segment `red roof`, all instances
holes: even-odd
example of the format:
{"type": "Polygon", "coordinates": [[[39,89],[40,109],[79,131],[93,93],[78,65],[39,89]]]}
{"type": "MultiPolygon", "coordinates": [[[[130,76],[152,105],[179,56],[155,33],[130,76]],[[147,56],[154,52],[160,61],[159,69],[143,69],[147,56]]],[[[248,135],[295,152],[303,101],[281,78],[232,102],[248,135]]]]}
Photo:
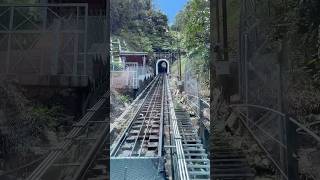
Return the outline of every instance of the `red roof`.
{"type": "MultiPolygon", "coordinates": [[[[126,54],[128,55],[121,55],[121,57],[125,57],[126,58],[126,62],[136,62],[140,65],[143,65],[143,59],[144,55],[130,55],[126,54]]],[[[148,59],[146,55],[145,58],[146,56],[146,63],[148,63],[148,59]]]]}

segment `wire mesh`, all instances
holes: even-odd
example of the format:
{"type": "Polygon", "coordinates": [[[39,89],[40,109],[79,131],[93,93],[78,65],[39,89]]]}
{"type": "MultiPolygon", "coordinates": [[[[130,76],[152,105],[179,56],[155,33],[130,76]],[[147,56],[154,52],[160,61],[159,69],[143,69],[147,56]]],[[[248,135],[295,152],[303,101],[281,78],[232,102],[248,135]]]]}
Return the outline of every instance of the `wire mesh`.
{"type": "MultiPolygon", "coordinates": [[[[284,69],[280,53],[284,50],[282,42],[274,38],[274,28],[278,23],[275,18],[279,13],[278,9],[286,4],[272,0],[265,1],[247,0],[241,2],[240,35],[239,39],[240,41],[239,82],[239,88],[241,99],[244,104],[250,104],[259,105],[277,110],[283,113],[284,109],[283,86],[284,69]]],[[[245,123],[247,127],[253,134],[258,142],[265,150],[275,165],[278,169],[278,175],[282,171],[282,177],[287,179],[287,168],[286,131],[285,118],[281,116],[262,109],[247,107],[241,110],[246,117],[245,123]]]]}

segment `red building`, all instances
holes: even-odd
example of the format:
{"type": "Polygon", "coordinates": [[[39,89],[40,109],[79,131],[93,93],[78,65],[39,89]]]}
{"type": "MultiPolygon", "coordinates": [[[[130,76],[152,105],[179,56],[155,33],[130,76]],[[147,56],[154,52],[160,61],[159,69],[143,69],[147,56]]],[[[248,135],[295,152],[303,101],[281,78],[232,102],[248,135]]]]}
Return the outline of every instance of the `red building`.
{"type": "Polygon", "coordinates": [[[120,57],[123,63],[127,66],[135,66],[146,67],[146,66],[148,63],[149,62],[148,53],[144,52],[129,52],[123,51],[121,52],[120,53],[120,57]]]}

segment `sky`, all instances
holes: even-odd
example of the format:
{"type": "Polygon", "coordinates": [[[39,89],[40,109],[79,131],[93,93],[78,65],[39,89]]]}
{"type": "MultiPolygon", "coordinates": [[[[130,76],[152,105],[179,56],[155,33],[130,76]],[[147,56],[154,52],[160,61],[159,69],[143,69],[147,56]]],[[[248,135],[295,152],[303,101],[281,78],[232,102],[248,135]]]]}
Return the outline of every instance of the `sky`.
{"type": "Polygon", "coordinates": [[[172,25],[174,23],[175,17],[179,12],[179,11],[183,9],[188,0],[154,0],[154,6],[159,9],[168,16],[169,21],[169,25],[172,25]]]}

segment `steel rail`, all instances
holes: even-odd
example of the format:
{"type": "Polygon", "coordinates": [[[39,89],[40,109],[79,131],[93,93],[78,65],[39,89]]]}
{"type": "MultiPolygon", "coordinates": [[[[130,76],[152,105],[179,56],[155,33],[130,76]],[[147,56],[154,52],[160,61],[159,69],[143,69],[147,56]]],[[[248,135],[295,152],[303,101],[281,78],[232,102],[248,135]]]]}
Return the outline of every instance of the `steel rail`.
{"type": "Polygon", "coordinates": [[[168,84],[167,79],[165,76],[165,81],[167,85],[167,95],[169,103],[169,107],[171,116],[172,126],[173,124],[174,141],[176,149],[177,154],[178,168],[179,172],[180,180],[189,180],[189,178],[187,166],[185,159],[185,157],[181,140],[181,138],[178,127],[177,123],[177,119],[175,114],[173,102],[170,89],[169,86],[169,82],[168,84]]]}
{"type": "Polygon", "coordinates": [[[95,160],[97,154],[102,147],[103,149],[104,144],[106,144],[102,142],[109,138],[110,134],[108,131],[108,125],[106,125],[98,137],[95,143],[91,149],[88,154],[84,159],[84,161],[80,166],[79,170],[78,170],[73,178],[73,180],[77,180],[84,179],[84,177],[95,160]]]}
{"type": "MultiPolygon", "coordinates": [[[[112,132],[115,127],[120,123],[122,122],[120,121],[124,119],[124,118],[128,113],[137,103],[137,102],[147,90],[149,90],[150,87],[151,89],[156,81],[157,81],[158,77],[157,77],[153,79],[148,85],[136,98],[124,112],[115,120],[115,122],[110,125],[110,132],[112,132]]],[[[138,111],[143,103],[142,103],[138,109],[137,111],[138,111]]],[[[148,96],[146,95],[144,99],[148,96]]],[[[136,111],[135,115],[137,113],[136,111]]]]}
{"type": "MultiPolygon", "coordinates": [[[[110,137],[111,130],[108,131],[108,127],[106,126],[102,132],[101,132],[96,141],[94,145],[91,149],[88,154],[85,158],[84,163],[83,162],[73,178],[75,180],[82,179],[86,178],[87,173],[91,170],[90,169],[96,160],[100,151],[106,144],[103,142],[110,137]]],[[[148,88],[155,82],[154,80],[150,83],[148,85],[139,95],[134,101],[132,104],[135,104],[141,97],[148,88]]],[[[128,114],[126,113],[128,112],[124,113],[122,114],[128,114]]],[[[123,117],[124,116],[120,117],[123,118],[123,117]]]]}
{"type": "Polygon", "coordinates": [[[65,150],[70,146],[72,145],[73,139],[73,138],[77,136],[85,126],[96,113],[96,111],[100,109],[106,102],[107,95],[108,97],[110,93],[106,92],[102,97],[102,98],[90,109],[95,111],[88,111],[81,119],[66,137],[65,139],[57,148],[53,149],[51,153],[45,159],[31,174],[27,179],[28,180],[36,180],[40,179],[53,163],[60,155],[62,155],[63,150],[65,150]]]}
{"type": "MultiPolygon", "coordinates": [[[[148,131],[149,133],[152,128],[153,127],[149,126],[151,121],[152,121],[152,116],[155,111],[152,109],[150,112],[149,116],[148,117],[148,123],[146,127],[147,128],[144,132],[144,136],[139,149],[138,154],[139,158],[141,156],[141,152],[146,138],[148,131]]],[[[152,101],[154,102],[153,107],[153,109],[156,104],[156,101],[152,101]]],[[[140,131],[139,135],[141,133],[140,131]]],[[[156,95],[158,95],[157,93],[156,95]]],[[[143,127],[142,125],[141,127],[143,127]]]]}
{"type": "MultiPolygon", "coordinates": [[[[161,95],[161,102],[160,119],[160,130],[159,135],[162,136],[163,128],[162,130],[163,120],[163,111],[164,95],[164,84],[162,80],[162,89],[160,94],[158,93],[156,93],[157,96],[161,95]]],[[[150,115],[152,115],[152,113],[156,112],[156,114],[158,114],[157,111],[151,110],[151,114],[149,115],[149,122],[148,120],[147,130],[145,130],[144,136],[139,149],[138,155],[139,157],[141,156],[141,152],[146,138],[147,133],[149,133],[151,129],[152,131],[152,126],[149,126],[150,122],[152,121],[152,117],[150,117],[150,115]]],[[[158,156],[161,156],[162,139],[163,138],[159,137],[159,145],[158,156]]],[[[160,88],[159,86],[158,90],[158,92],[160,88]]],[[[153,105],[158,105],[156,104],[155,104],[153,105]]],[[[155,103],[157,103],[156,101],[155,103]]]]}
{"type": "MultiPolygon", "coordinates": [[[[160,86],[157,86],[153,94],[152,95],[151,101],[149,102],[147,110],[148,111],[145,115],[143,119],[143,122],[141,126],[138,134],[136,138],[133,146],[131,151],[129,155],[131,157],[134,150],[136,146],[136,144],[139,138],[141,132],[144,126],[146,118],[148,115],[150,108],[153,108],[155,106],[156,102],[156,97],[159,87],[160,86]],[[151,105],[149,104],[154,103],[151,105]]],[[[149,117],[149,123],[151,120],[149,115],[149,117]]],[[[158,83],[159,85],[161,81],[158,81],[158,83]]]]}
{"type": "Polygon", "coordinates": [[[163,134],[164,129],[163,131],[164,121],[164,112],[165,104],[166,90],[165,92],[166,88],[164,80],[163,82],[164,82],[162,86],[161,108],[160,121],[160,130],[159,134],[163,137],[159,137],[159,145],[158,156],[162,156],[162,152],[163,140],[164,132],[163,134]]]}
{"type": "Polygon", "coordinates": [[[129,132],[130,128],[132,125],[135,119],[139,116],[139,112],[141,111],[143,106],[146,102],[146,101],[155,87],[156,83],[159,81],[159,77],[158,75],[150,88],[142,102],[140,107],[139,108],[136,112],[134,118],[132,118],[129,124],[123,132],[121,136],[121,138],[119,138],[117,142],[116,142],[111,146],[115,146],[116,147],[111,147],[111,151],[110,156],[116,156],[116,155],[120,149],[122,145],[127,137],[127,133],[129,132]]]}

